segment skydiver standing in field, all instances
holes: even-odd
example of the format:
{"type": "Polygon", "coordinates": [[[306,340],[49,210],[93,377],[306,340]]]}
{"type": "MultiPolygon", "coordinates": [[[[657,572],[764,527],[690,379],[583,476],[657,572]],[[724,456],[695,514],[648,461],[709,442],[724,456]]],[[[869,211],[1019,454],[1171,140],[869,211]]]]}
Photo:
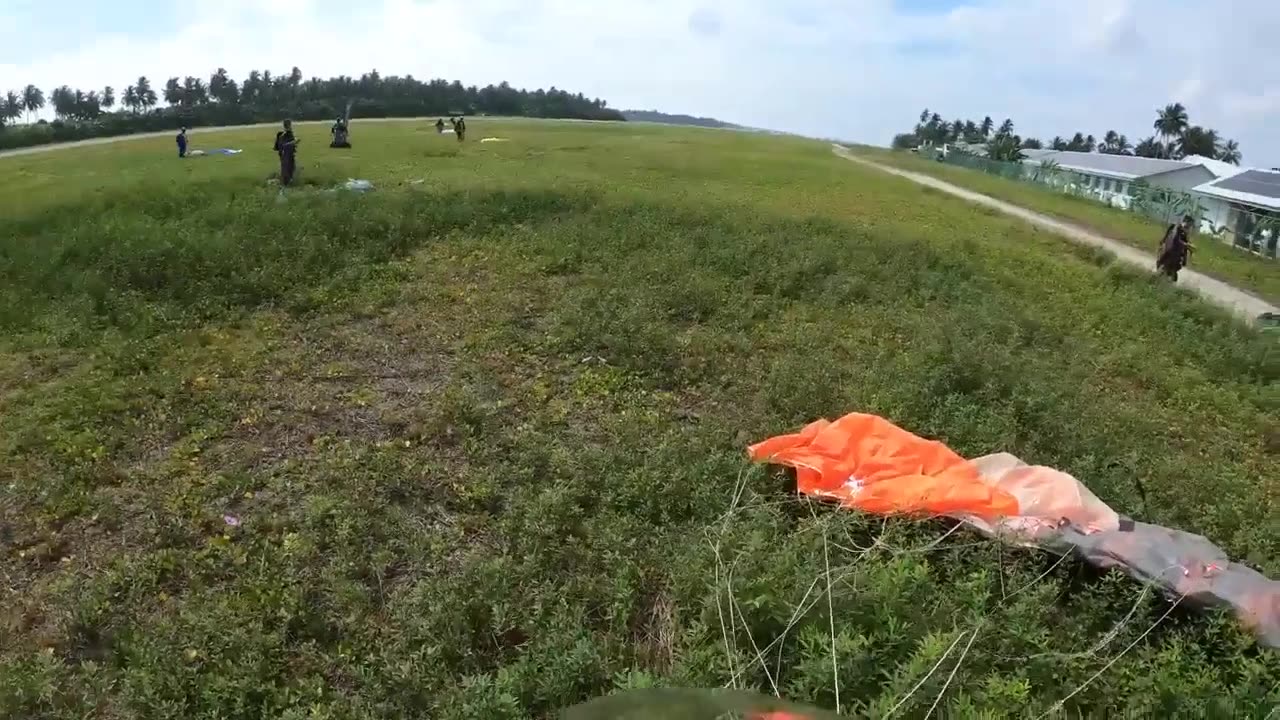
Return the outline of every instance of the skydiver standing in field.
{"type": "Polygon", "coordinates": [[[178,156],[183,159],[186,156],[188,144],[188,140],[186,134],[187,130],[185,126],[180,128],[180,130],[176,138],[176,142],[178,150],[178,156]]]}
{"type": "Polygon", "coordinates": [[[459,117],[455,123],[455,133],[459,142],[464,141],[466,130],[465,118],[459,117]]]}
{"type": "Polygon", "coordinates": [[[1171,224],[1167,229],[1158,252],[1156,265],[1161,274],[1176,282],[1179,271],[1187,265],[1192,248],[1190,240],[1190,233],[1195,219],[1190,215],[1185,215],[1180,224],[1171,224]]]}
{"type": "Polygon", "coordinates": [[[340,117],[335,122],[331,129],[332,140],[330,148],[350,148],[351,146],[348,137],[349,130],[346,121],[340,117]]]}
{"type": "Polygon", "coordinates": [[[293,132],[291,120],[287,119],[283,121],[283,131],[277,131],[274,148],[280,158],[280,183],[282,187],[287,186],[292,182],[296,168],[296,150],[298,142],[293,132]]]}

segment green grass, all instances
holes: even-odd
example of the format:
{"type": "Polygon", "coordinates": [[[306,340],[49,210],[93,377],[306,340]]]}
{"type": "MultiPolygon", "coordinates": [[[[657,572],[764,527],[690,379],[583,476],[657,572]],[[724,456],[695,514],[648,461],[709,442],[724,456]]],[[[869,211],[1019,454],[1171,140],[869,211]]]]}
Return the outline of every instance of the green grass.
{"type": "MultiPolygon", "coordinates": [[[[969,189],[1074,223],[1153,255],[1168,225],[1099,202],[1055,191],[1041,186],[1016,181],[963,167],[942,163],[906,152],[892,151],[864,146],[852,146],[851,150],[868,158],[904,169],[923,173],[969,189]]],[[[1207,236],[1200,236],[1196,242],[1191,268],[1226,282],[1274,303],[1280,303],[1280,262],[1258,257],[1207,236]]]]}
{"type": "Polygon", "coordinates": [[[826,144],[732,133],[627,125],[476,121],[470,133],[511,142],[459,145],[419,124],[355,124],[353,151],[328,151],[321,125],[303,129],[303,186],[278,202],[265,130],[196,135],[196,147],[241,146],[245,155],[177,161],[166,138],[0,160],[0,309],[0,716],[31,718],[535,718],[619,687],[740,685],[831,708],[837,704],[831,645],[834,626],[841,710],[860,716],[922,717],[933,703],[954,717],[1034,717],[1063,699],[1072,716],[1127,710],[1165,717],[1261,716],[1279,700],[1280,654],[1260,650],[1232,618],[1171,604],[1129,578],[986,541],[941,521],[883,520],[793,499],[784,478],[744,461],[746,443],[853,410],[879,413],[970,456],[1003,450],[1074,473],[1120,512],[1206,534],[1240,560],[1280,574],[1276,345],[1190,295],[1025,225],[834,157],[826,144]],[[322,190],[351,176],[370,179],[378,190],[361,196],[322,190]]]}

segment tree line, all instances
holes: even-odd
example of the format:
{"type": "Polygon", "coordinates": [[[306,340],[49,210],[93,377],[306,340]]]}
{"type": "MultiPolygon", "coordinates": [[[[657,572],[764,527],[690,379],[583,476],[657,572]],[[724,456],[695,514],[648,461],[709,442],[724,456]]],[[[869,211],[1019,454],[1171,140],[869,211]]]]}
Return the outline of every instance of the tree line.
{"type": "Polygon", "coordinates": [[[1165,159],[1179,159],[1193,155],[1207,157],[1238,165],[1243,158],[1237,141],[1224,139],[1216,130],[1198,125],[1191,125],[1187,109],[1180,103],[1173,103],[1157,110],[1152,127],[1155,133],[1133,145],[1125,134],[1110,130],[1099,140],[1093,135],[1077,131],[1068,139],[1058,135],[1046,144],[1035,138],[1023,138],[1015,133],[1013,120],[1006,119],[997,127],[989,115],[981,121],[963,120],[946,121],[938,113],[925,109],[911,132],[895,135],[892,146],[901,149],[950,143],[962,143],[986,146],[988,158],[1015,162],[1023,158],[1022,150],[1046,148],[1064,151],[1091,152],[1165,159]]]}
{"type": "Polygon", "coordinates": [[[253,70],[239,83],[220,67],[206,79],[192,76],[167,78],[158,92],[144,75],[118,93],[115,87],[86,90],[63,85],[46,92],[32,84],[0,96],[0,148],[191,126],[230,125],[272,121],[288,117],[301,120],[319,120],[342,116],[350,105],[352,117],[403,117],[470,114],[623,121],[623,115],[603,101],[555,88],[534,90],[514,89],[506,82],[481,88],[441,79],[422,81],[410,75],[382,77],[375,69],[357,79],[347,76],[304,79],[301,70],[294,66],[288,74],[273,75],[270,71],[253,70]],[[53,110],[56,119],[13,128],[13,122],[25,117],[28,121],[47,106],[53,110]]]}

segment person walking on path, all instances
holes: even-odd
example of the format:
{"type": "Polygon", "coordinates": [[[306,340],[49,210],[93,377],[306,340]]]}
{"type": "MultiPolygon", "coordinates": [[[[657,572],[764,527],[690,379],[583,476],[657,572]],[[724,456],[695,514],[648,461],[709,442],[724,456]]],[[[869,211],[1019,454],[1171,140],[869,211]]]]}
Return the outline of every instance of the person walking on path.
{"type": "Polygon", "coordinates": [[[1158,271],[1176,283],[1179,271],[1188,264],[1192,248],[1190,241],[1190,233],[1194,223],[1194,218],[1187,214],[1179,224],[1171,224],[1166,230],[1157,254],[1156,266],[1158,271]]]}

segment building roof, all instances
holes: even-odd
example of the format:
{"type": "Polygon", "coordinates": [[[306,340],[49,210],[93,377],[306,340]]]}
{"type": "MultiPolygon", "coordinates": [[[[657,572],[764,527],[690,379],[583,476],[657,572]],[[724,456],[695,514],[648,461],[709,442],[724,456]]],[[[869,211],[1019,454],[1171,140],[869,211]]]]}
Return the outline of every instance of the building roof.
{"type": "Polygon", "coordinates": [[[1225,178],[1245,172],[1248,168],[1242,168],[1236,165],[1212,158],[1199,155],[1190,155],[1182,158],[1182,161],[1203,166],[1219,178],[1225,178]]]}
{"type": "Polygon", "coordinates": [[[1027,156],[1031,162],[1042,163],[1048,161],[1056,162],[1061,168],[1092,174],[1128,180],[1151,176],[1173,171],[1194,167],[1197,163],[1122,155],[1068,151],[1050,151],[1036,156],[1027,156]]]}
{"type": "Polygon", "coordinates": [[[1196,186],[1193,191],[1199,194],[1271,210],[1280,211],[1280,172],[1256,169],[1247,169],[1229,177],[1225,177],[1196,186]]]}

